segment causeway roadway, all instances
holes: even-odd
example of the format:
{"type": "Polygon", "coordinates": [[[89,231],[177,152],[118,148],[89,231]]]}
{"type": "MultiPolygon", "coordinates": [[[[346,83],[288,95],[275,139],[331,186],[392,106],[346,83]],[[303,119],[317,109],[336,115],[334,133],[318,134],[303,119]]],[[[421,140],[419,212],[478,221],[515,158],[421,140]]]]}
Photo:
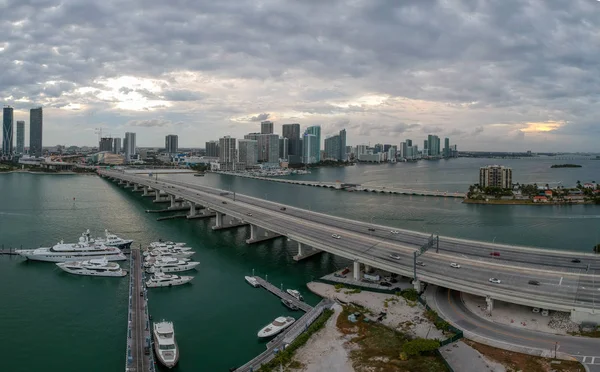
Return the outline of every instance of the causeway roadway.
{"type": "MultiPolygon", "coordinates": [[[[582,253],[503,245],[444,237],[439,238],[439,253],[433,248],[419,258],[426,266],[417,266],[417,277],[421,281],[468,293],[519,304],[556,310],[583,313],[577,319],[600,319],[600,309],[595,305],[600,298],[599,276],[596,272],[600,267],[600,257],[590,253],[582,253]],[[501,284],[494,284],[487,281],[492,277],[500,279],[501,284]],[[462,266],[458,269],[450,267],[451,262],[462,266]],[[538,281],[539,285],[527,284],[532,280],[538,281]]],[[[148,187],[203,206],[261,228],[285,236],[289,239],[360,263],[409,277],[413,277],[413,252],[417,250],[427,241],[428,235],[381,225],[374,225],[306,210],[196,184],[164,180],[158,180],[145,176],[125,174],[121,172],[100,170],[98,174],[148,187]],[[398,259],[391,257],[398,254],[398,259]],[[334,234],[341,236],[335,239],[334,234]]]]}

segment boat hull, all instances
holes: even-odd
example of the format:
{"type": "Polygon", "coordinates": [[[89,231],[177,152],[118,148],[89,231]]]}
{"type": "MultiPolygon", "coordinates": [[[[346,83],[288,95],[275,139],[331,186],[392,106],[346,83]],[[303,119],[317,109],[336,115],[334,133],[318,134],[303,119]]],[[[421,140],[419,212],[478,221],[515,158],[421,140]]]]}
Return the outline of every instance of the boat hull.
{"type": "Polygon", "coordinates": [[[260,284],[254,278],[250,277],[245,277],[246,282],[251,285],[251,286],[255,288],[259,287],[260,284]]]}
{"type": "Polygon", "coordinates": [[[273,326],[269,325],[260,330],[257,335],[259,338],[264,339],[271,338],[279,334],[291,326],[294,322],[289,322],[291,323],[288,323],[284,326],[274,329],[267,331],[265,329],[273,326]]]}
{"type": "Polygon", "coordinates": [[[174,361],[166,361],[163,357],[160,351],[158,342],[156,338],[156,336],[153,331],[154,343],[154,348],[155,354],[158,360],[161,364],[167,368],[171,369],[172,368],[178,363],[179,357],[179,352],[177,342],[175,342],[175,357],[174,361]]]}
{"type": "Polygon", "coordinates": [[[194,278],[192,277],[181,277],[179,280],[168,283],[155,283],[147,281],[145,285],[149,288],[168,287],[187,284],[188,283],[194,278]]]}
{"type": "Polygon", "coordinates": [[[199,262],[195,262],[193,263],[188,263],[185,265],[176,266],[172,267],[159,267],[153,266],[149,268],[146,269],[146,272],[149,273],[164,272],[162,273],[176,272],[180,272],[189,271],[195,269],[199,264],[199,262]]]}
{"type": "Polygon", "coordinates": [[[64,262],[71,262],[87,260],[96,259],[101,259],[106,258],[107,261],[123,261],[127,259],[125,255],[121,254],[116,254],[106,255],[102,254],[98,255],[58,255],[54,256],[50,255],[38,255],[26,253],[19,253],[20,255],[29,260],[36,261],[53,262],[57,263],[64,262]]]}
{"type": "Polygon", "coordinates": [[[58,267],[60,268],[64,271],[71,274],[85,276],[109,277],[123,277],[127,275],[127,271],[123,270],[121,270],[117,272],[108,272],[100,273],[92,271],[89,270],[84,272],[82,271],[72,270],[72,269],[61,266],[59,262],[58,267]]]}

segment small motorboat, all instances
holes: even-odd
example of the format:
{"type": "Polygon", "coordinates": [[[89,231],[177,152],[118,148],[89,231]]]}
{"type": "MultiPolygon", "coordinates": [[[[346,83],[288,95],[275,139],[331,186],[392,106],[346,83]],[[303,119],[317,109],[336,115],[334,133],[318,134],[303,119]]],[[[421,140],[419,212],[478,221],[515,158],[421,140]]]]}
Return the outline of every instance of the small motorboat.
{"type": "Polygon", "coordinates": [[[287,307],[291,310],[295,310],[294,311],[298,310],[298,307],[291,301],[286,299],[282,299],[281,302],[287,307]]]}
{"type": "Polygon", "coordinates": [[[257,287],[261,286],[260,285],[257,279],[252,276],[245,276],[245,280],[252,286],[256,288],[257,287]]]}
{"type": "Polygon", "coordinates": [[[295,298],[300,301],[304,301],[303,297],[300,293],[299,291],[291,289],[287,289],[286,291],[287,293],[295,298]]]}
{"type": "Polygon", "coordinates": [[[266,338],[274,336],[278,334],[294,323],[295,319],[292,317],[285,317],[281,316],[276,318],[276,319],[261,329],[257,334],[259,338],[266,338]]]}

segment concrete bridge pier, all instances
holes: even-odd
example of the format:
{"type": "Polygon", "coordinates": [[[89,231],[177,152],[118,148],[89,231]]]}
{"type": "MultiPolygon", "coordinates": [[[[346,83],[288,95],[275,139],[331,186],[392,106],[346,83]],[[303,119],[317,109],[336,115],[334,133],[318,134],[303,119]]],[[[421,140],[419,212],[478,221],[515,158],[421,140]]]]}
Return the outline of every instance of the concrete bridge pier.
{"type": "Polygon", "coordinates": [[[188,203],[190,206],[190,210],[187,216],[187,218],[189,218],[193,217],[197,215],[196,205],[197,204],[191,201],[188,201],[188,203]]]}
{"type": "Polygon", "coordinates": [[[153,203],[167,203],[170,201],[168,197],[163,197],[161,194],[160,190],[156,190],[155,195],[155,201],[154,199],[153,203]]]}
{"type": "Polygon", "coordinates": [[[186,219],[201,219],[215,217],[216,213],[208,208],[202,209],[202,207],[197,209],[199,209],[200,210],[196,210],[194,215],[192,216],[188,215],[186,219]]]}
{"type": "Polygon", "coordinates": [[[122,185],[126,184],[126,182],[122,180],[119,179],[118,185],[122,185]]]}
{"type": "Polygon", "coordinates": [[[143,189],[143,195],[141,196],[153,196],[153,191],[150,187],[146,186],[144,186],[143,189]]]}
{"type": "Polygon", "coordinates": [[[353,266],[353,279],[356,280],[360,280],[361,278],[360,262],[356,261],[354,261],[353,266]]]}
{"type": "Polygon", "coordinates": [[[418,293],[422,293],[424,289],[424,285],[423,284],[419,279],[415,279],[414,281],[413,279],[413,284],[414,288],[418,293]]]}
{"type": "Polygon", "coordinates": [[[124,187],[125,189],[132,188],[133,188],[134,183],[130,182],[125,182],[125,186],[124,187]]]}
{"type": "Polygon", "coordinates": [[[250,238],[246,240],[246,244],[251,244],[279,237],[280,235],[251,224],[251,234],[250,238]]]}
{"type": "Polygon", "coordinates": [[[487,311],[490,316],[492,315],[492,313],[494,306],[494,301],[490,296],[486,296],[487,311]]]}
{"type": "Polygon", "coordinates": [[[322,251],[309,246],[300,242],[298,242],[298,254],[293,257],[294,260],[297,261],[310,257],[321,252],[323,252],[322,251]]]}
{"type": "Polygon", "coordinates": [[[133,188],[133,190],[131,191],[136,192],[141,192],[142,190],[140,189],[140,185],[136,183],[134,183],[133,188]]]}
{"type": "Polygon", "coordinates": [[[219,230],[232,228],[242,226],[248,225],[248,223],[233,217],[224,214],[220,212],[216,212],[216,221],[215,226],[212,227],[213,230],[219,230]]]}

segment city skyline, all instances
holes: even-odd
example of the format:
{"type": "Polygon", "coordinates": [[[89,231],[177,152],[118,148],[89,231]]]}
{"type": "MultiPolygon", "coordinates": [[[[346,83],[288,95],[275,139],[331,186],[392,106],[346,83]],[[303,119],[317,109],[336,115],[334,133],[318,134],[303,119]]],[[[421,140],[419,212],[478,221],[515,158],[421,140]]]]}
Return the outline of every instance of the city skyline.
{"type": "Polygon", "coordinates": [[[504,3],[484,2],[474,6],[466,0],[449,3],[411,1],[374,3],[361,0],[350,5],[341,1],[282,4],[275,2],[262,5],[225,0],[216,4],[195,1],[174,9],[160,2],[144,3],[144,15],[133,11],[143,5],[135,0],[124,5],[112,2],[63,4],[51,0],[35,6],[9,1],[10,10],[0,22],[1,27],[12,30],[1,45],[0,64],[5,73],[0,79],[1,102],[14,107],[14,120],[26,120],[29,107],[44,106],[45,144],[94,145],[94,128],[102,127],[114,137],[137,131],[139,143],[159,147],[168,133],[179,135],[181,147],[200,147],[206,141],[228,135],[240,138],[265,119],[278,123],[301,123],[303,127],[321,125],[324,138],[345,128],[353,143],[401,142],[406,138],[422,139],[428,133],[454,138],[460,149],[504,151],[593,151],[600,136],[595,102],[597,59],[586,46],[596,43],[593,28],[583,26],[597,24],[600,2],[576,0],[557,7],[551,2],[527,1],[504,3]],[[236,30],[225,26],[229,16],[235,18],[236,30]],[[107,26],[113,22],[127,25],[124,29],[107,26]],[[169,28],[148,26],[165,24],[168,15],[169,28]],[[200,29],[204,33],[201,43],[196,36],[200,29]],[[353,32],[344,32],[351,23],[353,32]],[[197,19],[190,14],[206,14],[197,19]],[[503,27],[509,19],[512,27],[503,27]]]}

